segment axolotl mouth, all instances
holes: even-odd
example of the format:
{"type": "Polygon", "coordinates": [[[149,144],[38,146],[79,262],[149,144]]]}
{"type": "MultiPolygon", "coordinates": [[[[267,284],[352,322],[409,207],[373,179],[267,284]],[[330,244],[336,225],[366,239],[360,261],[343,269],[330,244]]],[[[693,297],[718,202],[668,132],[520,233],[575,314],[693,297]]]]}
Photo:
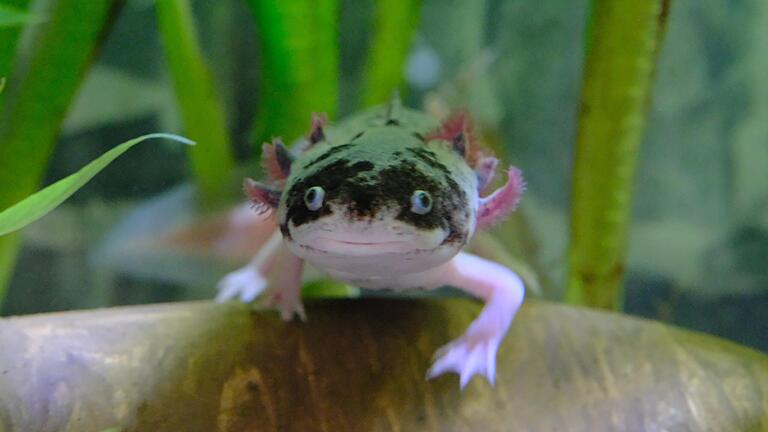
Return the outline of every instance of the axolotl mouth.
{"type": "Polygon", "coordinates": [[[447,245],[439,240],[445,236],[436,236],[432,240],[423,237],[409,238],[372,233],[365,235],[345,231],[332,235],[328,233],[318,233],[305,237],[297,236],[285,243],[291,251],[319,269],[330,273],[337,279],[371,288],[369,284],[362,284],[361,279],[372,278],[384,279],[393,283],[402,275],[421,272],[441,264],[452,258],[459,251],[452,245],[447,245]]]}
{"type": "Polygon", "coordinates": [[[372,256],[390,254],[407,254],[425,252],[434,248],[417,248],[410,242],[399,240],[385,241],[366,241],[363,239],[357,240],[332,238],[319,236],[314,238],[311,243],[302,245],[302,247],[330,254],[342,256],[372,256]]]}
{"type": "Polygon", "coordinates": [[[441,248],[448,235],[444,229],[420,229],[395,220],[385,213],[379,220],[350,222],[343,218],[326,217],[324,221],[298,226],[289,223],[290,236],[286,236],[286,243],[296,250],[297,255],[309,260],[313,256],[322,255],[337,260],[347,258],[367,259],[374,261],[380,256],[391,258],[424,255],[441,248]]]}

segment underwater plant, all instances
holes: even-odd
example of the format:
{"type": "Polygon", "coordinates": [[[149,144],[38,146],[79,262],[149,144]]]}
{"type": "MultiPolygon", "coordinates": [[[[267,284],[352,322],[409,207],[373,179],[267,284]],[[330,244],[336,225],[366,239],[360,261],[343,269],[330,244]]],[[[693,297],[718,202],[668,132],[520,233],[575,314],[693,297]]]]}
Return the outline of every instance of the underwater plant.
{"type": "Polygon", "coordinates": [[[0,212],[0,237],[21,229],[44,216],[55,208],[76,192],[110,163],[137,144],[149,139],[160,138],[168,139],[194,146],[194,142],[182,137],[170,134],[156,133],[142,136],[123,143],[102,155],[75,173],[48,186],[0,212]]]}
{"type": "MultiPolygon", "coordinates": [[[[7,85],[4,93],[0,94],[0,181],[6,187],[0,188],[0,209],[5,209],[34,192],[41,181],[66,112],[98,46],[102,34],[108,26],[110,14],[114,13],[121,3],[117,1],[86,2],[58,0],[45,2],[36,12],[45,17],[45,24],[24,26],[31,49],[23,55],[16,53],[21,32],[18,27],[0,29],[3,42],[0,46],[0,76],[6,77],[7,85]]],[[[0,236],[0,299],[2,299],[14,267],[19,241],[17,234],[0,236]]],[[[23,12],[32,2],[23,0],[13,4],[23,12]]]]}
{"type": "Polygon", "coordinates": [[[339,91],[338,83],[339,65],[338,24],[339,2],[334,0],[280,2],[276,0],[247,0],[254,17],[260,34],[259,42],[265,67],[261,76],[261,93],[253,131],[255,144],[268,141],[274,136],[283,136],[289,144],[294,142],[307,127],[307,112],[326,112],[330,118],[335,118],[339,91]]]}
{"type": "Polygon", "coordinates": [[[403,72],[413,41],[415,31],[419,23],[422,0],[408,0],[395,2],[383,0],[378,0],[376,4],[374,29],[372,39],[364,68],[360,105],[366,107],[379,104],[391,97],[393,93],[401,90],[403,72]]]}
{"type": "Polygon", "coordinates": [[[193,141],[206,143],[188,150],[189,157],[201,204],[207,207],[221,206],[232,201],[233,182],[228,174],[233,171],[235,163],[226,122],[224,110],[205,60],[201,53],[194,23],[188,0],[159,0],[155,2],[160,32],[163,40],[163,45],[183,122],[185,133],[193,141]]]}
{"type": "Polygon", "coordinates": [[[649,0],[623,3],[607,0],[592,0],[586,37],[585,68],[573,173],[568,278],[564,301],[571,303],[610,309],[621,309],[623,304],[622,281],[625,266],[634,174],[654,80],[656,61],[663,38],[671,0],[649,0]]]}

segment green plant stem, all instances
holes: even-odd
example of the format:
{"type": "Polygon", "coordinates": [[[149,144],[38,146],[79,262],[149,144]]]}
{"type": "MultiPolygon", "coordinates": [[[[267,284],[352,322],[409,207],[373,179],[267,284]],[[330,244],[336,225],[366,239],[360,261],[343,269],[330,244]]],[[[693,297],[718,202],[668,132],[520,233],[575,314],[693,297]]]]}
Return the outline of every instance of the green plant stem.
{"type": "Polygon", "coordinates": [[[567,302],[609,309],[619,309],[623,301],[622,285],[633,182],[639,146],[645,123],[649,98],[651,93],[657,55],[664,31],[670,0],[642,0],[622,2],[611,0],[593,0],[587,35],[585,73],[582,95],[573,180],[568,283],[565,298],[567,302]]]}
{"type": "MultiPolygon", "coordinates": [[[[30,29],[29,50],[25,55],[25,62],[15,61],[7,83],[0,113],[0,211],[22,199],[36,190],[44,173],[65,113],[89,65],[109,21],[110,14],[120,1],[47,0],[42,9],[46,20],[30,29]]],[[[14,265],[18,241],[13,237],[3,237],[0,241],[0,298],[1,300],[14,265]]]]}
{"type": "Polygon", "coordinates": [[[338,92],[338,0],[296,0],[292,1],[272,0],[248,0],[255,17],[260,33],[263,64],[259,106],[254,132],[257,143],[275,136],[283,136],[287,144],[309,131],[310,124],[310,113],[315,112],[326,112],[331,119],[336,115],[338,92]]]}
{"type": "Polygon", "coordinates": [[[19,250],[20,237],[19,233],[13,233],[0,237],[0,306],[2,306],[2,301],[5,297],[5,293],[11,277],[12,276],[19,250]]]}
{"type": "Polygon", "coordinates": [[[234,164],[234,159],[228,133],[223,105],[217,93],[213,80],[199,46],[194,21],[188,0],[157,0],[156,5],[160,32],[163,40],[163,45],[186,135],[199,144],[188,149],[192,169],[202,200],[203,207],[211,207],[231,201],[233,188],[230,179],[234,164]]]}
{"type": "MultiPolygon", "coordinates": [[[[10,72],[12,63],[20,35],[23,27],[14,25],[0,27],[0,38],[3,42],[0,46],[0,76],[7,76],[10,72]]],[[[2,0],[2,6],[10,11],[18,11],[20,14],[26,12],[31,0],[2,0]]]]}
{"type": "Polygon", "coordinates": [[[414,32],[419,22],[421,4],[421,0],[409,0],[401,1],[377,0],[376,5],[374,32],[368,56],[366,60],[361,102],[364,107],[385,103],[396,91],[400,90],[403,81],[405,61],[412,45],[414,32]]]}
{"type": "MultiPolygon", "coordinates": [[[[11,72],[13,61],[15,57],[16,49],[22,32],[23,26],[4,26],[0,28],[0,56],[0,78],[4,78],[7,80],[11,72]]],[[[27,10],[30,0],[6,0],[2,2],[4,7],[23,12],[27,10]]],[[[0,91],[0,113],[2,113],[5,96],[5,92],[0,91]]]]}

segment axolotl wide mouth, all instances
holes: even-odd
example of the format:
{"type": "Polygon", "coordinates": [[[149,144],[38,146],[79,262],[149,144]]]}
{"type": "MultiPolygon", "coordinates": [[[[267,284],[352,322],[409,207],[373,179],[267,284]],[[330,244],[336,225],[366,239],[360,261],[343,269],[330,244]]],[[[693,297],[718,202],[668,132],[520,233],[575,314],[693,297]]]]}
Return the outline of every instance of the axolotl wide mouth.
{"type": "Polygon", "coordinates": [[[343,256],[372,256],[388,254],[411,254],[430,251],[435,248],[416,248],[412,243],[405,241],[351,241],[325,237],[317,237],[311,244],[302,246],[322,252],[343,256]]]}
{"type": "Polygon", "coordinates": [[[447,235],[446,231],[440,229],[430,230],[420,230],[392,221],[381,221],[377,223],[338,223],[331,226],[320,224],[313,226],[302,225],[291,229],[291,238],[285,243],[293,253],[319,268],[366,276],[387,277],[394,277],[400,274],[418,272],[435,266],[447,261],[459,251],[455,244],[445,242],[447,235]]]}
{"type": "Polygon", "coordinates": [[[369,224],[350,224],[343,227],[337,227],[331,228],[324,224],[318,227],[296,227],[293,231],[293,243],[297,246],[310,252],[333,255],[341,257],[373,257],[383,255],[405,255],[425,253],[439,248],[443,243],[446,237],[446,232],[441,229],[418,231],[403,224],[391,223],[369,224]]]}
{"type": "Polygon", "coordinates": [[[348,241],[321,237],[316,240],[328,246],[322,249],[326,250],[335,248],[348,249],[370,250],[374,253],[378,251],[392,251],[408,250],[410,245],[407,242],[397,241],[367,242],[357,241],[348,241]]]}

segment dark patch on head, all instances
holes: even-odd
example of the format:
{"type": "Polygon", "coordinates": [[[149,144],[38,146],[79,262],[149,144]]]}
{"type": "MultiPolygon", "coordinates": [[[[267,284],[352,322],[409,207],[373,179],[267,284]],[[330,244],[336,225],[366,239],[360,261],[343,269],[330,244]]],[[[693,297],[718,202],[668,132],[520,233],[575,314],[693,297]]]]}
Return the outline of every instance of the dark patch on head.
{"type": "Polygon", "coordinates": [[[413,131],[412,136],[423,142],[425,141],[425,137],[420,133],[418,132],[414,132],[413,131]]]}
{"type": "Polygon", "coordinates": [[[399,126],[400,124],[400,123],[397,119],[393,119],[391,118],[387,120],[385,124],[387,126],[399,126]]]}
{"type": "Polygon", "coordinates": [[[443,228],[449,233],[444,242],[466,242],[467,233],[461,228],[466,226],[469,216],[468,201],[465,193],[457,183],[449,176],[445,177],[447,185],[441,182],[434,177],[426,175],[410,161],[401,161],[396,165],[382,170],[379,174],[379,181],[376,186],[381,193],[395,199],[401,208],[395,219],[423,229],[443,228]],[[415,190],[425,190],[432,196],[434,204],[432,210],[424,216],[411,212],[411,196],[415,190]]]}
{"type": "Polygon", "coordinates": [[[370,161],[364,160],[363,161],[359,161],[355,163],[352,165],[352,169],[361,172],[373,170],[374,166],[370,161]]]}
{"type": "MultiPolygon", "coordinates": [[[[345,204],[348,218],[359,220],[369,220],[375,217],[381,209],[388,207],[397,209],[396,219],[422,229],[440,228],[449,231],[445,243],[465,243],[467,236],[465,229],[469,217],[468,200],[464,191],[451,177],[444,166],[445,176],[440,168],[434,173],[430,162],[436,163],[435,155],[427,150],[423,158],[414,161],[397,159],[393,164],[373,175],[374,164],[364,160],[353,163],[345,159],[334,161],[306,178],[299,178],[286,193],[287,220],[298,226],[331,214],[331,204],[345,204]],[[425,190],[432,196],[434,204],[431,211],[423,216],[411,211],[411,198],[415,190],[425,190]],[[306,206],[303,199],[305,191],[312,186],[321,186],[325,191],[325,203],[318,211],[310,211],[306,206]]],[[[281,227],[285,235],[286,228],[281,227]]]]}
{"type": "Polygon", "coordinates": [[[350,186],[361,181],[356,178],[359,173],[372,170],[373,166],[370,162],[362,161],[352,164],[346,159],[340,159],[331,163],[307,177],[298,179],[291,188],[286,199],[287,213],[287,221],[293,221],[294,225],[299,226],[305,223],[313,221],[325,216],[332,214],[332,209],[328,203],[343,196],[350,186]],[[305,191],[314,186],[322,187],[325,191],[325,201],[320,209],[313,211],[307,208],[303,199],[305,191]]]}
{"type": "Polygon", "coordinates": [[[343,144],[331,147],[325,152],[308,163],[303,166],[303,169],[306,169],[342,151],[355,145],[351,143],[346,143],[348,144],[343,144]]]}
{"type": "Polygon", "coordinates": [[[439,162],[435,153],[425,148],[419,147],[409,148],[408,147],[407,151],[423,162],[432,169],[437,170],[444,174],[446,177],[450,177],[450,172],[446,166],[440,162],[439,162]]]}

